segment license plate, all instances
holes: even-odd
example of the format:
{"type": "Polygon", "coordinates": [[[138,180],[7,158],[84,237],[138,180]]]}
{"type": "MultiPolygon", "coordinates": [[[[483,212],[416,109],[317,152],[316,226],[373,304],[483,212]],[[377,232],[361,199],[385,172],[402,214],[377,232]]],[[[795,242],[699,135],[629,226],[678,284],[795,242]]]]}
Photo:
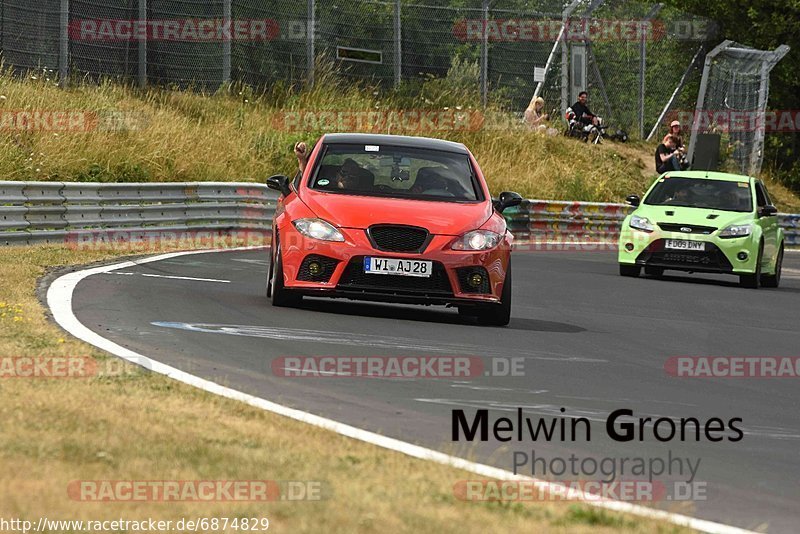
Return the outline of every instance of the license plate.
{"type": "Polygon", "coordinates": [[[371,274],[396,275],[418,277],[430,277],[432,272],[432,262],[428,261],[404,259],[369,257],[365,257],[364,262],[364,273],[371,274]]]}
{"type": "Polygon", "coordinates": [[[675,240],[666,240],[665,247],[667,249],[678,250],[705,251],[705,242],[699,241],[675,240]]]}

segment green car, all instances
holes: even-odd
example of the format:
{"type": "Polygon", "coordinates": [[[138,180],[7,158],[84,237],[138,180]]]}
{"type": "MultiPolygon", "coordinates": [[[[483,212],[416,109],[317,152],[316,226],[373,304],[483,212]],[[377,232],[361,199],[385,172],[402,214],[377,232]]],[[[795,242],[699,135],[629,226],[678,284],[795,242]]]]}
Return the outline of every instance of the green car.
{"type": "Polygon", "coordinates": [[[659,277],[667,270],[738,275],[741,287],[779,287],[784,249],[784,234],[778,223],[777,209],[773,206],[765,186],[760,180],[751,177],[717,172],[695,171],[675,171],[660,175],[648,190],[642,202],[637,195],[628,196],[627,202],[637,208],[624,219],[620,233],[618,260],[621,276],[637,277],[643,267],[646,274],[659,277]]]}

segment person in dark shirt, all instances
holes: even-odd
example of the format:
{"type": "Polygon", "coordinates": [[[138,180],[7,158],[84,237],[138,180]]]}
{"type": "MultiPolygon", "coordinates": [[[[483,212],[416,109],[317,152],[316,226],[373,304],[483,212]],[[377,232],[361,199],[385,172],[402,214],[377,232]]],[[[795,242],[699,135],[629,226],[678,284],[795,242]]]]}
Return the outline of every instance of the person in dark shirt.
{"type": "Polygon", "coordinates": [[[663,138],[662,143],[658,145],[655,154],[655,163],[656,169],[659,174],[674,170],[680,170],[681,168],[677,147],[677,140],[673,135],[669,134],[663,138]]]}
{"type": "Polygon", "coordinates": [[[570,107],[576,116],[575,119],[585,125],[598,125],[599,120],[590,110],[587,104],[588,98],[588,94],[585,90],[579,93],[577,102],[570,107]]]}

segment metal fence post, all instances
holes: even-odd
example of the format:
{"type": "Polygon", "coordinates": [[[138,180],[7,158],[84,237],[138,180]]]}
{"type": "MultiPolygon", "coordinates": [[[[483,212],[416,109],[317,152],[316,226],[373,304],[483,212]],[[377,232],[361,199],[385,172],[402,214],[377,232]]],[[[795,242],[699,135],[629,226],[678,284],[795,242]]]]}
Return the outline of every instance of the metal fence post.
{"type": "Polygon", "coordinates": [[[561,40],[562,38],[561,53],[561,113],[564,113],[567,108],[570,104],[568,101],[569,82],[570,78],[569,73],[568,53],[569,42],[567,38],[567,30],[571,13],[570,6],[563,11],[562,18],[562,23],[561,40]]]}
{"type": "MultiPolygon", "coordinates": [[[[222,77],[222,85],[231,82],[231,57],[232,47],[231,38],[223,39],[222,77]]],[[[223,0],[223,25],[231,25],[232,23],[231,0],[223,0]]]]}
{"type": "Polygon", "coordinates": [[[650,26],[650,22],[660,11],[664,4],[656,4],[651,10],[645,18],[643,22],[642,29],[640,44],[639,98],[639,111],[638,115],[639,123],[639,133],[640,139],[644,139],[645,89],[646,63],[646,55],[648,31],[650,26]]]}
{"type": "Polygon", "coordinates": [[[639,86],[638,118],[639,126],[639,135],[640,139],[644,139],[644,105],[645,81],[646,59],[646,48],[647,31],[645,28],[642,34],[640,44],[639,86]]]}
{"type": "Polygon", "coordinates": [[[395,0],[394,15],[394,86],[397,87],[400,85],[402,73],[402,44],[401,9],[401,0],[395,0]]]}
{"type": "MultiPolygon", "coordinates": [[[[145,88],[147,85],[147,52],[148,40],[146,36],[144,37],[140,37],[138,41],[138,84],[140,88],[145,88]]],[[[139,24],[143,24],[147,19],[147,0],[139,0],[138,7],[138,16],[139,24]]]]}
{"type": "Polygon", "coordinates": [[[315,81],[315,30],[316,26],[315,11],[315,0],[307,0],[307,29],[306,33],[307,55],[307,78],[309,86],[313,86],[315,81]]]}
{"type": "Polygon", "coordinates": [[[61,0],[60,5],[60,33],[59,56],[59,75],[60,83],[62,87],[66,86],[69,73],[69,0],[61,0]]]}
{"type": "Polygon", "coordinates": [[[762,58],[761,63],[758,102],[759,118],[755,132],[753,145],[749,159],[748,171],[751,176],[757,175],[761,169],[763,147],[765,134],[764,113],[766,106],[769,81],[769,75],[770,69],[767,61],[762,58]]]}
{"type": "Polygon", "coordinates": [[[699,117],[705,103],[705,95],[708,84],[708,79],[714,58],[723,50],[731,46],[733,41],[729,40],[725,40],[715,47],[710,53],[706,55],[703,72],[701,79],[695,111],[692,121],[690,138],[687,156],[687,160],[693,164],[697,133],[695,130],[695,122],[699,117]]]}
{"type": "Polygon", "coordinates": [[[489,8],[489,0],[483,0],[482,5],[482,29],[481,54],[480,76],[482,104],[485,108],[488,101],[488,30],[489,8]]]}

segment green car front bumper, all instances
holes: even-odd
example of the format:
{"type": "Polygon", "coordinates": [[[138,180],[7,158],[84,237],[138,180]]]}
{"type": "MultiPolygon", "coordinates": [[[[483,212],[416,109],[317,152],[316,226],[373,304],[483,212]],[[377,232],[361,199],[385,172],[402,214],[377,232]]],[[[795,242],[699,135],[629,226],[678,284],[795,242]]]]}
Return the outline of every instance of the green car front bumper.
{"type": "Polygon", "coordinates": [[[652,233],[631,228],[628,223],[629,218],[624,221],[620,235],[618,259],[620,264],[637,265],[685,271],[698,272],[741,274],[755,274],[759,252],[759,236],[752,234],[748,236],[732,238],[721,238],[717,236],[718,231],[710,234],[690,234],[679,232],[664,231],[657,227],[652,233]],[[666,248],[667,240],[703,242],[703,250],[679,250],[666,248]]]}

